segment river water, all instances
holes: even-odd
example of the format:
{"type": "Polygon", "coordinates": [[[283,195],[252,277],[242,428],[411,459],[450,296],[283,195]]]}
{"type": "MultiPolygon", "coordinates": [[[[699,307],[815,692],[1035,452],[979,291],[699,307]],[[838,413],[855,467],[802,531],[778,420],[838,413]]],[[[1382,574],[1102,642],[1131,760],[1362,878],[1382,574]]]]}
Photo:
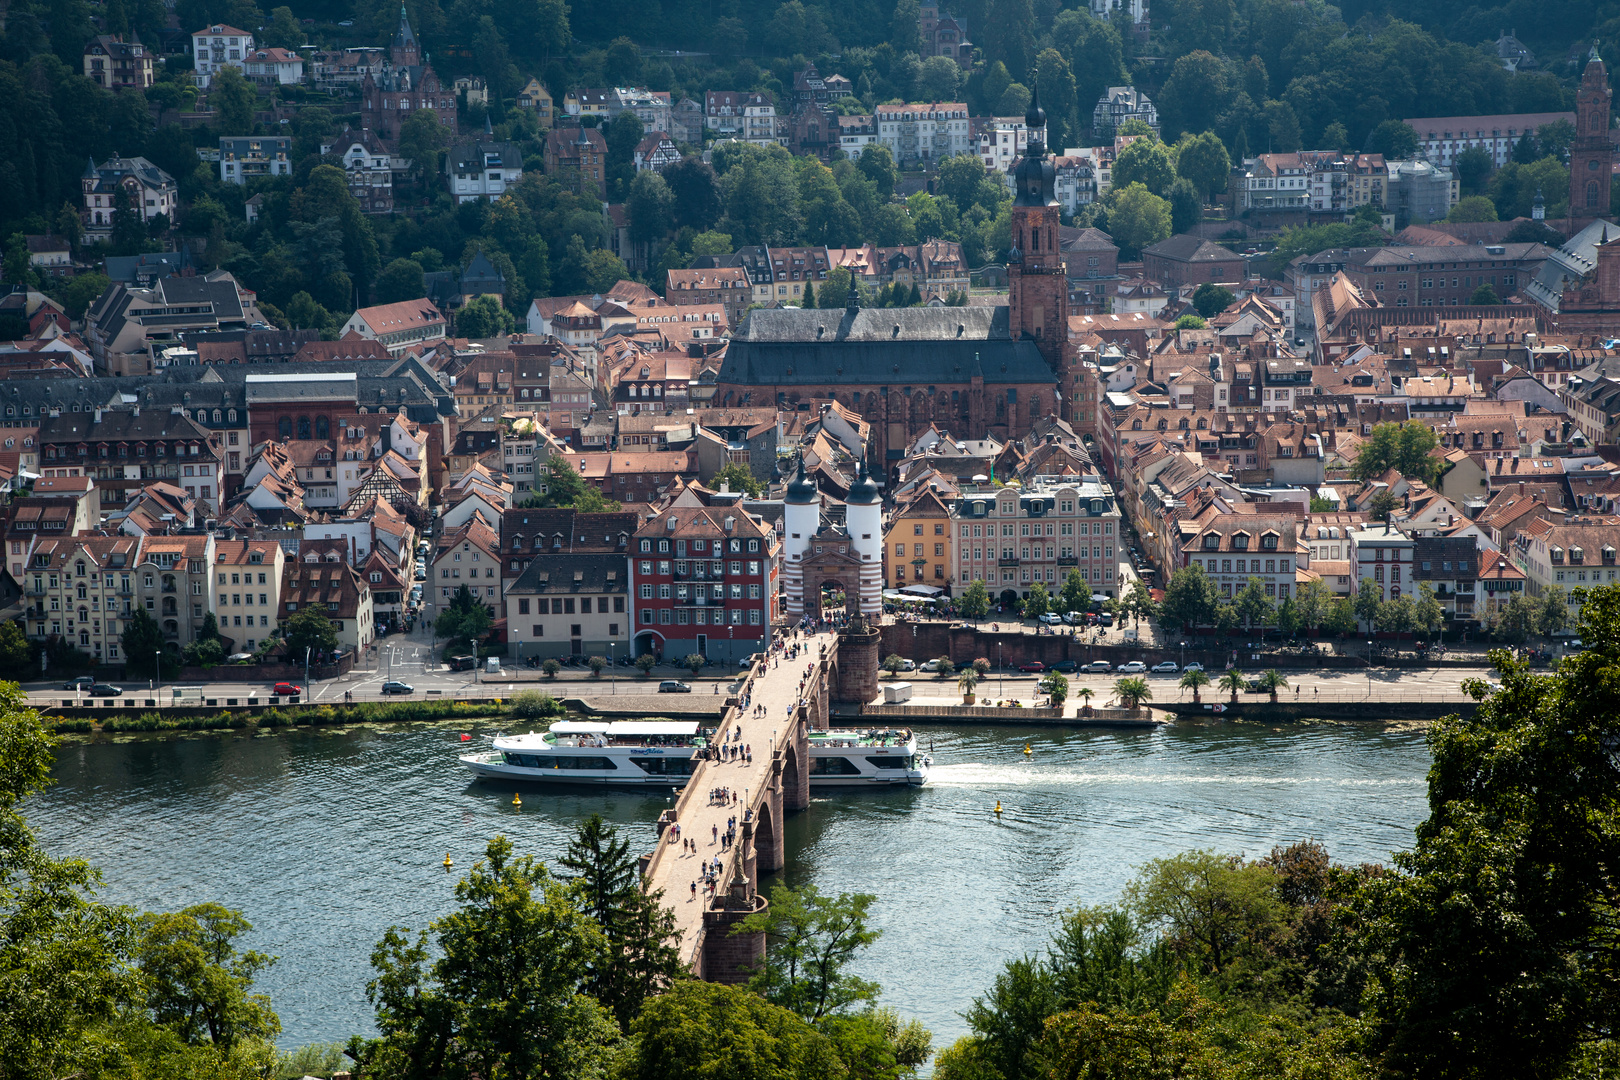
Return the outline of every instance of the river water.
{"type": "MultiPolygon", "coordinates": [[[[1145,860],[1196,847],[1256,856],[1278,843],[1315,837],[1341,862],[1376,861],[1407,845],[1424,809],[1427,749],[1421,730],[1336,726],[1179,725],[1153,732],[996,728],[919,730],[936,763],[930,786],[906,791],[816,791],[811,810],[787,820],[788,884],[878,894],[872,917],[884,936],[865,954],[858,973],[882,983],[885,1002],[929,1025],[939,1048],[966,1031],[959,1015],[989,984],[1006,958],[1043,949],[1062,909],[1111,901],[1145,860]]],[[[521,811],[511,807],[512,788],[471,784],[457,760],[459,727],[423,726],[69,743],[60,748],[53,787],[30,802],[26,812],[53,854],[83,857],[102,868],[107,899],[155,911],[212,900],[243,910],[255,927],[247,944],[281,958],[260,982],[282,1017],[284,1047],[372,1030],[364,991],[371,949],[388,925],[422,928],[452,905],[454,877],[441,867],[447,853],[461,872],[478,858],[488,837],[502,831],[523,851],[551,860],[564,849],[574,824],[594,810],[627,829],[644,851],[668,795],[634,791],[524,790],[521,811]]]]}

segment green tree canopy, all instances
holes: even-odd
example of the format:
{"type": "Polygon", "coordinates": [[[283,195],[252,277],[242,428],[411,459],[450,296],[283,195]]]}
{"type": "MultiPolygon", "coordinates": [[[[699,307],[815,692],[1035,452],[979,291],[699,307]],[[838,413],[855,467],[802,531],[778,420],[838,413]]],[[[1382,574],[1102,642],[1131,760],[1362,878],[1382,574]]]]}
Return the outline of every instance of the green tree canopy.
{"type": "Polygon", "coordinates": [[[842,1080],[849,1075],[831,1039],[789,1009],[770,1003],[744,988],[683,979],[649,1002],[634,1025],[637,1038],[630,1046],[626,1075],[634,1080],[687,1080],[694,1077],[747,1077],[762,1080],[842,1080]]]}
{"type": "Polygon", "coordinates": [[[448,639],[453,644],[469,640],[475,643],[483,638],[493,623],[494,617],[490,608],[474,595],[466,584],[459,587],[449,603],[443,606],[435,622],[435,635],[448,639]]]}
{"type": "Polygon", "coordinates": [[[312,656],[333,651],[339,646],[338,638],[325,609],[317,604],[305,604],[282,622],[282,635],[285,646],[285,654],[290,661],[302,662],[308,650],[312,656]]]}
{"type": "Polygon", "coordinates": [[[1171,216],[1169,203],[1151,192],[1139,181],[1122,187],[1116,184],[1110,191],[1107,201],[1109,231],[1113,239],[1120,245],[1122,257],[1137,257],[1142,249],[1171,236],[1171,216]]]}
{"type": "Polygon", "coordinates": [[[1419,479],[1432,485],[1440,472],[1441,460],[1430,455],[1438,445],[1438,438],[1428,426],[1420,421],[1408,421],[1403,423],[1389,422],[1375,425],[1368,439],[1363,442],[1352,468],[1352,474],[1356,479],[1365,480],[1380,477],[1393,468],[1406,478],[1419,479]]]}
{"type": "Polygon", "coordinates": [[[797,891],[781,886],[772,887],[769,909],[745,918],[733,933],[766,933],[767,949],[763,966],[753,974],[749,986],[766,999],[812,1022],[876,999],[878,986],[854,975],[850,968],[856,956],[882,934],[868,925],[868,913],[876,895],[843,893],[835,897],[822,895],[813,885],[797,891]]]}

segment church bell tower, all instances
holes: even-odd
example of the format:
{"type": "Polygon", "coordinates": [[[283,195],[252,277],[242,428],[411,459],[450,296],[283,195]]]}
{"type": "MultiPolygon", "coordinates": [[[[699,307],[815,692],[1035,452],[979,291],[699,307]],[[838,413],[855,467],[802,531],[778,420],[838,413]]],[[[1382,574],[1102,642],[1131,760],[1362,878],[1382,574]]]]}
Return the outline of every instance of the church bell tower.
{"type": "Polygon", "coordinates": [[[1608,135],[1613,93],[1608,84],[1606,68],[1594,45],[1577,92],[1576,135],[1569,150],[1570,186],[1568,214],[1573,231],[1594,220],[1608,216],[1610,211],[1611,176],[1615,151],[1608,135]]]}
{"type": "Polygon", "coordinates": [[[1060,218],[1055,195],[1055,166],[1048,156],[1044,140],[1046,117],[1039,104],[1037,84],[1026,117],[1027,149],[1014,170],[1015,199],[1011,211],[1011,247],[1009,254],[1010,327],[1013,333],[1032,339],[1057,376],[1059,401],[1056,413],[1065,419],[1072,419],[1070,404],[1078,391],[1077,373],[1070,371],[1067,357],[1068,301],[1065,268],[1058,245],[1060,218]]]}

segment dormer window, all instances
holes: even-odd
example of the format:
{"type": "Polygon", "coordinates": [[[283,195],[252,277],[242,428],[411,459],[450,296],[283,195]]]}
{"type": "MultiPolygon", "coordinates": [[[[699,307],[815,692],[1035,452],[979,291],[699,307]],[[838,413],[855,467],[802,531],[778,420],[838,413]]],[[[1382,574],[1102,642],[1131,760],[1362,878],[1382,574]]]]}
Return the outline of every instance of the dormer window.
{"type": "Polygon", "coordinates": [[[1549,553],[1551,562],[1558,564],[1562,564],[1564,560],[1564,552],[1562,548],[1558,547],[1551,547],[1549,553]]]}
{"type": "Polygon", "coordinates": [[[1266,533],[1261,538],[1262,548],[1266,550],[1276,550],[1278,546],[1278,535],[1274,533],[1266,533]]]}
{"type": "Polygon", "coordinates": [[[1236,551],[1244,551],[1248,549],[1249,543],[1249,536],[1242,532],[1233,534],[1232,539],[1232,549],[1236,551]]]}
{"type": "Polygon", "coordinates": [[[1218,550],[1220,546],[1220,537],[1218,533],[1208,533],[1203,538],[1203,546],[1205,550],[1218,550]]]}

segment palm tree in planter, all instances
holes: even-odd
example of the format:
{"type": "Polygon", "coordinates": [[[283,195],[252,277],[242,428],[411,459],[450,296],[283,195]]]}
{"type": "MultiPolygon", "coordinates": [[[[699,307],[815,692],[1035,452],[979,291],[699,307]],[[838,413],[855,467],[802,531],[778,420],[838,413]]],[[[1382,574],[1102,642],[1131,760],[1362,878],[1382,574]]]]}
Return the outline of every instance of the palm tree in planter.
{"type": "Polygon", "coordinates": [[[1076,695],[1082,700],[1082,710],[1084,715],[1091,716],[1091,710],[1090,699],[1094,696],[1095,692],[1091,687],[1082,686],[1076,691],[1076,695]]]}
{"type": "Polygon", "coordinates": [[[1152,689],[1145,678],[1132,676],[1120,679],[1115,683],[1115,692],[1126,710],[1135,710],[1141,701],[1152,700],[1152,689]]]}
{"type": "Polygon", "coordinates": [[[1230,701],[1235,705],[1238,700],[1238,694],[1246,687],[1246,678],[1240,670],[1233,669],[1226,672],[1219,681],[1219,685],[1222,689],[1230,691],[1231,696],[1230,701]]]}
{"type": "Polygon", "coordinates": [[[1057,672],[1051,672],[1041,682],[1040,687],[1048,693],[1051,707],[1061,713],[1067,697],[1069,685],[1065,676],[1057,672]]]}
{"type": "Polygon", "coordinates": [[[1180,689],[1192,689],[1194,696],[1194,704],[1201,703],[1200,691],[1202,687],[1210,685],[1211,679],[1202,669],[1192,669],[1184,673],[1179,682],[1180,689]]]}
{"type": "Polygon", "coordinates": [[[968,666],[963,669],[958,677],[958,685],[963,694],[963,702],[967,705],[974,704],[976,699],[976,687],[979,680],[979,674],[974,667],[968,666]]]}
{"type": "Polygon", "coordinates": [[[1278,692],[1280,688],[1285,688],[1289,685],[1285,677],[1275,669],[1269,669],[1259,677],[1259,685],[1269,693],[1271,703],[1276,703],[1278,699],[1278,692]]]}
{"type": "Polygon", "coordinates": [[[904,660],[899,654],[891,654],[883,660],[880,666],[890,677],[897,675],[902,669],[904,660]]]}

